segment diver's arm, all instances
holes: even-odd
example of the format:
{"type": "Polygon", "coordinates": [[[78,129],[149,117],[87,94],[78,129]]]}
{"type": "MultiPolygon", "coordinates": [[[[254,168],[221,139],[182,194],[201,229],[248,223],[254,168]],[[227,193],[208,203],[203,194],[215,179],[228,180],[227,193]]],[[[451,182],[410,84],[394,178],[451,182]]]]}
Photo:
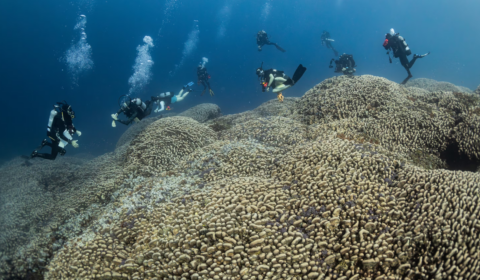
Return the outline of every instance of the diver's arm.
{"type": "Polygon", "coordinates": [[[58,114],[56,110],[54,109],[53,109],[50,114],[50,115],[47,127],[47,131],[50,132],[51,130],[51,126],[52,128],[53,121],[56,115],[58,114]]]}
{"type": "Polygon", "coordinates": [[[65,129],[63,133],[63,136],[66,138],[63,140],[67,140],[69,142],[73,140],[73,138],[68,129],[65,129]]]}
{"type": "Polygon", "coordinates": [[[125,121],[119,120],[118,121],[123,124],[128,125],[134,121],[134,120],[137,116],[138,112],[135,112],[129,119],[125,121]]]}

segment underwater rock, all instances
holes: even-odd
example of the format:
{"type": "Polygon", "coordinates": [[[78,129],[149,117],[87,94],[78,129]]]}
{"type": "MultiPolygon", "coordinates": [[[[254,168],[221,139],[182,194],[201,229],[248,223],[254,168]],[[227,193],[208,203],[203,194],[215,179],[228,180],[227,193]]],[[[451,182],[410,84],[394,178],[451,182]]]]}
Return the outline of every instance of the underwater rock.
{"type": "Polygon", "coordinates": [[[406,87],[416,87],[421,88],[427,90],[431,92],[438,91],[448,91],[457,92],[472,93],[472,90],[462,86],[457,86],[453,84],[448,82],[438,81],[432,79],[424,78],[416,78],[418,79],[414,79],[407,82],[406,87]]]}
{"type": "Polygon", "coordinates": [[[474,93],[480,95],[480,84],[475,91],[474,93]]]}

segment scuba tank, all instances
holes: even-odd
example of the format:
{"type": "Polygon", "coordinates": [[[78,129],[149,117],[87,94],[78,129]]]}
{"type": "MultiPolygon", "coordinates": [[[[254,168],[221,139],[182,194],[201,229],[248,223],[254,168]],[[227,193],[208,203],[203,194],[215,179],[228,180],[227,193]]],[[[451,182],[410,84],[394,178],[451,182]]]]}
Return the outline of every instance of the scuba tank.
{"type": "Polygon", "coordinates": [[[401,46],[404,48],[405,53],[407,56],[412,54],[412,53],[407,43],[403,37],[399,35],[397,36],[400,41],[401,46]]]}

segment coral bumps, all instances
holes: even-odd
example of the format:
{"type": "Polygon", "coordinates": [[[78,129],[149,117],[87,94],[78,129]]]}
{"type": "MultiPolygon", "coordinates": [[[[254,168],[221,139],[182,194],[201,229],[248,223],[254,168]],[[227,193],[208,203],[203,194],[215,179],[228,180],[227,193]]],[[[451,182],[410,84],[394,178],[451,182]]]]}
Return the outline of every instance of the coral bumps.
{"type": "Polygon", "coordinates": [[[87,229],[67,241],[47,265],[46,279],[346,279],[477,279],[479,271],[479,242],[478,199],[480,175],[476,173],[438,169],[446,165],[437,154],[455,141],[459,149],[475,159],[478,134],[475,124],[478,102],[471,94],[445,91],[431,92],[418,88],[405,88],[385,79],[371,76],[333,78],[320,83],[298,100],[292,99],[287,112],[283,107],[264,104],[261,111],[222,117],[209,126],[184,117],[164,118],[149,125],[128,145],[124,171],[127,177],[117,192],[103,204],[104,212],[93,218],[87,229]],[[268,116],[276,111],[282,116],[268,116]],[[222,127],[215,132],[211,127],[222,127]]]}

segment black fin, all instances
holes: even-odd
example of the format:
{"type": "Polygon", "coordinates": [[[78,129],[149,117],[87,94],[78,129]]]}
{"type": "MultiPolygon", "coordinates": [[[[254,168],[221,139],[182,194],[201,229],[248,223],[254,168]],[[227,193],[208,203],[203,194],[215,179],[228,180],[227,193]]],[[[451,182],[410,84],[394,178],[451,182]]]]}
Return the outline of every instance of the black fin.
{"type": "Polygon", "coordinates": [[[303,75],[307,69],[307,68],[300,64],[297,68],[292,78],[293,82],[293,84],[297,83],[303,75]]]}
{"type": "Polygon", "coordinates": [[[282,52],[286,52],[287,51],[282,48],[277,44],[275,44],[275,47],[282,52]]]}

